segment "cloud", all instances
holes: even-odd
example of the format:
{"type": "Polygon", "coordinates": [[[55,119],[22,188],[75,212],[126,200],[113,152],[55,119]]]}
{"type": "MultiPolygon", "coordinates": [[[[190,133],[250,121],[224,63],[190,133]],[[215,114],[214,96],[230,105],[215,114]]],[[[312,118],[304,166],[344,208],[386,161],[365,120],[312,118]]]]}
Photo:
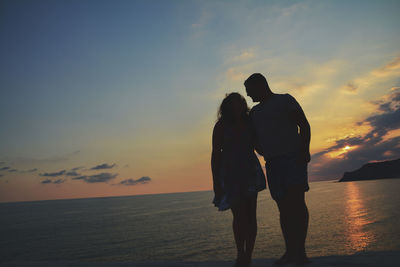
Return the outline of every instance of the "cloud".
{"type": "Polygon", "coordinates": [[[355,93],[357,92],[358,87],[355,83],[351,82],[349,82],[349,84],[348,82],[344,88],[345,92],[354,94],[355,93]]]}
{"type": "Polygon", "coordinates": [[[8,167],[10,166],[6,166],[1,168],[0,167],[0,171],[7,171],[11,173],[18,172],[23,172],[21,173],[35,171],[38,169],[27,170],[29,171],[18,170],[14,168],[8,167]]]}
{"type": "Polygon", "coordinates": [[[39,174],[40,176],[49,177],[53,177],[60,176],[65,174],[66,170],[62,170],[58,172],[48,173],[39,174]]]}
{"type": "Polygon", "coordinates": [[[34,169],[24,170],[14,170],[17,171],[21,173],[30,173],[35,172],[39,169],[36,168],[32,168],[34,169]]]}
{"type": "Polygon", "coordinates": [[[190,38],[194,40],[196,40],[200,39],[206,35],[207,31],[207,26],[212,18],[213,18],[213,14],[209,11],[203,9],[197,18],[190,24],[191,32],[190,38]]]}
{"type": "Polygon", "coordinates": [[[243,82],[244,82],[245,79],[248,78],[248,74],[243,71],[239,70],[239,68],[233,67],[227,70],[225,74],[226,75],[226,79],[230,81],[243,82]]]}
{"type": "Polygon", "coordinates": [[[41,184],[52,184],[50,183],[56,184],[60,184],[66,181],[64,180],[66,179],[59,179],[52,181],[54,180],[48,179],[44,179],[46,180],[41,181],[41,184]]]}
{"type": "Polygon", "coordinates": [[[39,169],[35,168],[32,168],[34,169],[26,170],[26,172],[35,172],[39,169]]]}
{"type": "Polygon", "coordinates": [[[151,180],[151,178],[147,176],[145,176],[136,180],[134,179],[128,179],[124,180],[119,183],[121,185],[131,186],[139,184],[146,184],[150,182],[151,180]]]}
{"type": "Polygon", "coordinates": [[[80,174],[75,171],[72,170],[67,172],[66,171],[65,175],[70,176],[79,176],[80,174]]]}
{"type": "Polygon", "coordinates": [[[382,67],[375,70],[371,73],[379,77],[391,75],[398,74],[400,73],[400,57],[398,57],[396,58],[387,64],[382,67]]]}
{"type": "Polygon", "coordinates": [[[110,169],[114,167],[115,166],[117,165],[115,164],[110,165],[106,163],[102,164],[101,164],[91,168],[91,170],[95,170],[106,169],[110,169]]]}
{"type": "Polygon", "coordinates": [[[118,174],[105,173],[101,173],[99,174],[91,175],[87,175],[71,178],[74,180],[82,180],[88,183],[96,183],[107,182],[110,180],[115,178],[118,174]]]}
{"type": "Polygon", "coordinates": [[[240,49],[234,46],[225,49],[224,54],[225,54],[224,59],[226,63],[238,63],[247,62],[247,61],[256,57],[255,48],[251,47],[252,48],[242,48],[240,49]]]}
{"type": "Polygon", "coordinates": [[[83,166],[78,166],[80,167],[76,167],[71,169],[72,171],[76,171],[83,168],[83,166]]]}
{"type": "Polygon", "coordinates": [[[382,83],[397,82],[400,74],[400,57],[396,57],[382,67],[375,68],[364,74],[356,78],[354,76],[349,83],[357,87],[357,91],[351,91],[351,87],[345,85],[343,92],[346,93],[365,93],[369,91],[373,91],[376,90],[376,86],[382,86],[382,83]]]}
{"type": "Polygon", "coordinates": [[[334,145],[320,152],[313,154],[310,164],[310,176],[316,179],[334,178],[338,178],[342,175],[344,171],[350,171],[359,167],[367,162],[387,160],[400,157],[400,136],[398,131],[400,130],[400,88],[391,91],[391,93],[383,97],[384,100],[372,102],[377,106],[376,113],[357,123],[356,126],[370,125],[370,129],[367,133],[361,136],[349,136],[336,140],[334,145]]]}

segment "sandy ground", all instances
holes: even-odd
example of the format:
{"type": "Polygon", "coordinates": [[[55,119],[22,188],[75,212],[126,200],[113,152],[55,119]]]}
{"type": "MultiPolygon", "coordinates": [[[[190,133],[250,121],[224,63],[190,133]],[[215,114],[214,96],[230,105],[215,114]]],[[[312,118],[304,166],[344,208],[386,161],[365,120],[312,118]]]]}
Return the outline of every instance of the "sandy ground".
{"type": "MultiPolygon", "coordinates": [[[[233,266],[233,261],[208,261],[206,262],[18,262],[0,263],[0,267],[10,266],[11,267],[48,267],[52,266],[71,267],[129,267],[127,266],[136,267],[142,266],[145,267],[220,267],[218,266],[224,267],[233,266]]],[[[361,266],[365,267],[372,266],[400,266],[400,251],[383,251],[381,252],[367,252],[357,253],[353,255],[339,256],[328,256],[311,258],[312,263],[305,266],[309,267],[322,266],[361,266]]],[[[251,267],[272,266],[275,259],[254,259],[251,267]]],[[[290,267],[296,265],[284,265],[290,267]]]]}

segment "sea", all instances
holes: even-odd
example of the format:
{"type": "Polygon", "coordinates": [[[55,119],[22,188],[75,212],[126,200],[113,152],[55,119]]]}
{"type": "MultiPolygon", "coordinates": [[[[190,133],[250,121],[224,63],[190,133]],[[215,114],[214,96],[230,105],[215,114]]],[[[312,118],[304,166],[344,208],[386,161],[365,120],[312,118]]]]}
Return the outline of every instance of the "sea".
{"type": "MultiPolygon", "coordinates": [[[[20,261],[32,262],[41,261],[116,262],[151,262],[155,261],[172,262],[179,262],[219,260],[234,260],[236,253],[232,230],[232,215],[230,211],[219,212],[211,203],[214,193],[210,191],[134,196],[7,203],[0,203],[0,263],[20,261]]],[[[350,255],[358,252],[389,251],[400,251],[400,179],[347,182],[341,183],[330,181],[310,183],[310,191],[305,195],[310,215],[310,223],[306,246],[308,254],[312,257],[336,255],[350,255]]],[[[275,258],[281,256],[284,251],[284,242],[280,230],[277,206],[271,198],[268,189],[259,193],[257,210],[258,232],[253,258],[275,258]]]]}

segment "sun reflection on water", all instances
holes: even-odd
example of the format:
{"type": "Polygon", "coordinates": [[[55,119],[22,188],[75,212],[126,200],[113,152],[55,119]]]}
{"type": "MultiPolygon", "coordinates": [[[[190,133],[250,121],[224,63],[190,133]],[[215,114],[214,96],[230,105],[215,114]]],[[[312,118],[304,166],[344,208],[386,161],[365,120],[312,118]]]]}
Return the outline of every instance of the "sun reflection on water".
{"type": "Polygon", "coordinates": [[[348,241],[346,245],[349,250],[354,251],[361,251],[365,249],[369,244],[375,241],[375,237],[373,233],[367,230],[365,226],[369,224],[375,222],[367,218],[368,212],[364,205],[360,190],[356,183],[350,182],[346,182],[346,201],[345,205],[346,209],[346,214],[347,232],[346,237],[348,241]]]}

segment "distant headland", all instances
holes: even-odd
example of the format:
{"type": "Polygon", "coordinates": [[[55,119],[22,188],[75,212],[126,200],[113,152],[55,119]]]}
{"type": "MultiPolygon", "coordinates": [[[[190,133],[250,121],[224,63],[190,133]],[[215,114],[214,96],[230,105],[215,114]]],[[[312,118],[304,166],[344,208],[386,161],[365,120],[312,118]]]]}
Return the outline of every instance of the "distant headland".
{"type": "Polygon", "coordinates": [[[360,168],[356,170],[349,172],[345,172],[343,176],[339,181],[340,182],[366,180],[384,179],[389,178],[400,178],[400,157],[399,159],[387,161],[368,163],[364,165],[360,168]]]}

